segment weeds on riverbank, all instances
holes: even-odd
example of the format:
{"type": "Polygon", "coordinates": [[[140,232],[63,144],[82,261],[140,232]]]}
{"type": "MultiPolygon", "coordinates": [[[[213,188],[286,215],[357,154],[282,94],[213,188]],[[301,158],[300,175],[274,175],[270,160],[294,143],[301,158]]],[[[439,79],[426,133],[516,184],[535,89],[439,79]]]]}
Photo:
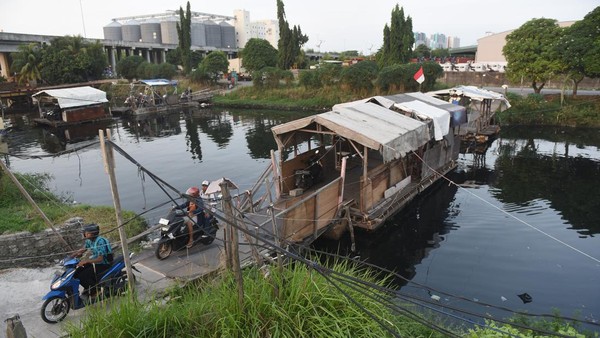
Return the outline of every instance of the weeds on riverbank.
{"type": "MultiPolygon", "coordinates": [[[[50,191],[47,185],[52,176],[45,174],[17,174],[16,177],[39,207],[54,224],[61,224],[73,216],[82,217],[85,222],[100,224],[102,233],[112,240],[118,240],[118,235],[116,231],[110,231],[116,227],[116,216],[113,207],[103,206],[73,205],[66,197],[57,195],[50,191]]],[[[28,202],[6,173],[0,171],[0,234],[22,231],[36,232],[46,229],[47,226],[41,217],[28,202]]],[[[145,220],[135,218],[125,226],[126,232],[129,237],[139,233],[146,227],[145,220]]],[[[123,211],[124,220],[132,219],[136,214],[129,211],[123,211]]]]}
{"type": "Polygon", "coordinates": [[[512,107],[496,115],[502,125],[534,125],[557,126],[582,127],[600,127],[600,97],[594,96],[561,97],[560,95],[547,95],[531,94],[525,97],[517,94],[509,94],[507,95],[512,107]]]}
{"type": "MultiPolygon", "coordinates": [[[[235,280],[231,274],[220,275],[215,279],[172,291],[167,302],[157,301],[145,305],[129,299],[122,299],[112,305],[108,311],[103,307],[93,307],[83,321],[81,327],[71,326],[67,329],[71,337],[275,337],[390,337],[390,333],[316,271],[302,264],[295,264],[280,270],[271,267],[268,278],[257,268],[251,268],[244,271],[244,307],[240,308],[235,280]]],[[[386,326],[403,337],[443,337],[443,335],[411,320],[396,315],[380,302],[368,297],[359,290],[340,284],[342,289],[365,309],[379,317],[386,326]]],[[[359,270],[345,263],[333,265],[335,271],[383,286],[386,281],[376,280],[371,272],[359,270]]],[[[386,297],[373,290],[372,295],[386,297]]]]}
{"type": "Polygon", "coordinates": [[[251,86],[240,88],[226,95],[213,97],[213,102],[218,105],[225,104],[229,106],[250,107],[275,108],[298,110],[313,110],[317,111],[321,110],[330,109],[332,106],[341,102],[346,102],[362,98],[348,91],[341,90],[338,88],[324,88],[314,89],[298,86],[283,87],[274,89],[263,89],[251,86]]]}

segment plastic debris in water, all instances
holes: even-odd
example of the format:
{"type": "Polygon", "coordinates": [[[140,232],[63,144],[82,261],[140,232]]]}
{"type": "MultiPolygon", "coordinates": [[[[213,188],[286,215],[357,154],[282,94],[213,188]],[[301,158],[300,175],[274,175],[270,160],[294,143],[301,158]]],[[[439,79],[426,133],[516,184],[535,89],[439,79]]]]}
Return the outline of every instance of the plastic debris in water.
{"type": "Polygon", "coordinates": [[[436,301],[440,301],[441,297],[440,299],[440,296],[435,295],[431,295],[431,299],[432,299],[436,301]]]}
{"type": "Polygon", "coordinates": [[[519,294],[518,296],[523,302],[525,304],[532,302],[532,297],[527,293],[522,293],[524,294],[519,294]]]}
{"type": "Polygon", "coordinates": [[[507,300],[508,299],[503,296],[501,296],[501,299],[503,302],[507,300]]]}

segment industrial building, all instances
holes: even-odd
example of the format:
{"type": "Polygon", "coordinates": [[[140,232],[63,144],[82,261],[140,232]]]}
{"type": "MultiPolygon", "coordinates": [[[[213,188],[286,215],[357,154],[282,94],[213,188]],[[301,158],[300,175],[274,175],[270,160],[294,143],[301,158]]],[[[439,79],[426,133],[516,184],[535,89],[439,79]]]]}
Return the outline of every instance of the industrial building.
{"type": "MultiPolygon", "coordinates": [[[[191,35],[192,48],[197,47],[208,47],[230,49],[243,48],[250,38],[260,38],[268,41],[276,48],[279,37],[278,20],[267,20],[251,21],[249,12],[245,10],[234,10],[234,17],[221,15],[197,12],[192,12],[191,35]]],[[[104,39],[116,41],[151,43],[157,44],[174,45],[178,44],[177,24],[179,23],[179,15],[177,11],[169,11],[164,13],[128,17],[114,18],[112,22],[103,27],[104,39]]]]}

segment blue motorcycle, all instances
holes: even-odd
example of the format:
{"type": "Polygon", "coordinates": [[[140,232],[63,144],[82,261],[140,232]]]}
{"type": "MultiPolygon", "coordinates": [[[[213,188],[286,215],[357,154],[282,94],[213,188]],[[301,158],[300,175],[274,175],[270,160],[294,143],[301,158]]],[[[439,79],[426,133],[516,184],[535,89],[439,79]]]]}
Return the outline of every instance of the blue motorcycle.
{"type": "MultiPolygon", "coordinates": [[[[98,291],[98,297],[90,297],[79,293],[80,281],[73,277],[78,268],[77,265],[80,259],[69,257],[62,259],[60,263],[63,267],[63,271],[57,271],[54,276],[51,283],[50,291],[43,297],[44,302],[41,309],[41,317],[47,323],[57,323],[63,320],[71,309],[79,309],[91,304],[97,300],[121,294],[128,288],[128,280],[124,260],[122,256],[118,256],[113,259],[110,267],[99,276],[99,280],[97,285],[98,291]]],[[[134,270],[139,271],[133,267],[134,270]]]]}

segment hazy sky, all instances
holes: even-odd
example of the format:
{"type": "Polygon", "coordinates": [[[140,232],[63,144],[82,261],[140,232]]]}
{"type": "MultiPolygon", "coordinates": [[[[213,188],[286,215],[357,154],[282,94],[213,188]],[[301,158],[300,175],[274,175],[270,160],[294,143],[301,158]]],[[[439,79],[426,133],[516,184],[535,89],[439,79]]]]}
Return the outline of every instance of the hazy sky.
{"type": "MultiPolygon", "coordinates": [[[[375,52],[381,45],[384,25],[389,22],[392,10],[397,3],[404,8],[405,14],[412,17],[414,31],[423,32],[429,35],[436,33],[459,37],[462,46],[473,45],[488,32],[496,33],[514,29],[533,18],[551,18],[560,21],[579,20],[600,4],[598,0],[409,0],[402,1],[382,0],[361,1],[352,0],[284,0],[286,16],[290,25],[299,25],[304,33],[310,37],[305,47],[318,50],[317,45],[321,42],[320,51],[358,50],[363,53],[375,52]]],[[[186,6],[186,1],[159,0],[0,0],[0,30],[7,32],[52,35],[81,35],[90,38],[103,38],[103,27],[111,22],[111,18],[160,13],[186,6]]],[[[233,16],[233,9],[244,9],[250,12],[250,20],[276,19],[276,0],[238,0],[204,1],[190,0],[192,11],[233,16]]]]}

